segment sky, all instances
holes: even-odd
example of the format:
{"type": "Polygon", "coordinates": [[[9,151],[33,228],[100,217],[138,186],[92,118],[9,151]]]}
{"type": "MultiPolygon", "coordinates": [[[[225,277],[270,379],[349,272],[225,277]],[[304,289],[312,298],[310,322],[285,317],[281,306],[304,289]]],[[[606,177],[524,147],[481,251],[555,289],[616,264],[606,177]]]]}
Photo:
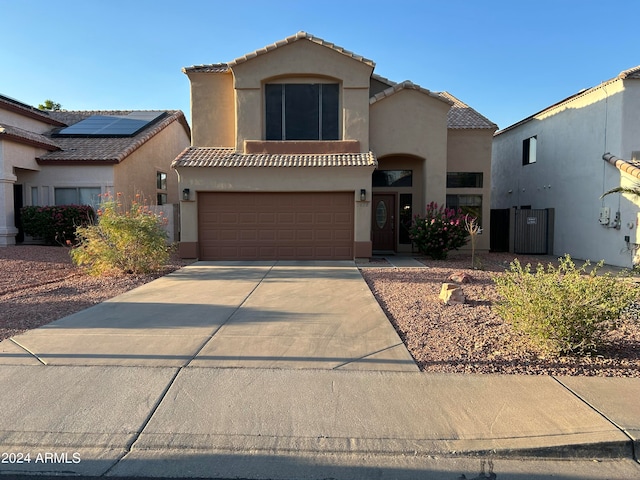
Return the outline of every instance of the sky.
{"type": "Polygon", "coordinates": [[[577,92],[617,76],[621,71],[640,65],[640,36],[635,33],[640,7],[638,0],[402,0],[396,1],[324,0],[321,4],[304,0],[59,0],[0,0],[0,93],[35,107],[50,98],[67,110],[95,110],[180,109],[190,118],[189,81],[181,69],[186,66],[227,62],[303,30],[376,62],[375,73],[397,82],[409,80],[431,91],[448,91],[503,129],[577,92]]]}

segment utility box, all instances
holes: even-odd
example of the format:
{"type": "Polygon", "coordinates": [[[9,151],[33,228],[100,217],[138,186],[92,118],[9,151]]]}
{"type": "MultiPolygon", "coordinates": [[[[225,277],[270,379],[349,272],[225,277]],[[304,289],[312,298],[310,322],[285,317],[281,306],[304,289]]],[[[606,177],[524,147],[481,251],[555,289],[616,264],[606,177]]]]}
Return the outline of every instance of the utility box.
{"type": "Polygon", "coordinates": [[[608,207],[603,207],[600,209],[599,222],[602,225],[608,225],[610,221],[610,208],[608,207]]]}

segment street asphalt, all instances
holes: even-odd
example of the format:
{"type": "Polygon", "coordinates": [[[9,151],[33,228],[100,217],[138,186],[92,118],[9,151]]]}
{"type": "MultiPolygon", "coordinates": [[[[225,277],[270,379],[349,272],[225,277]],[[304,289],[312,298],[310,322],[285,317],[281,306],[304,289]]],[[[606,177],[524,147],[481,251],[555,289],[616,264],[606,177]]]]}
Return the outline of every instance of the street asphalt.
{"type": "Polygon", "coordinates": [[[640,466],[634,459],[640,446],[640,379],[628,378],[422,374],[376,301],[353,262],[278,262],[198,262],[101,304],[0,343],[0,477],[36,474],[99,477],[310,479],[339,478],[497,478],[501,479],[550,478],[640,478],[640,466]]]}

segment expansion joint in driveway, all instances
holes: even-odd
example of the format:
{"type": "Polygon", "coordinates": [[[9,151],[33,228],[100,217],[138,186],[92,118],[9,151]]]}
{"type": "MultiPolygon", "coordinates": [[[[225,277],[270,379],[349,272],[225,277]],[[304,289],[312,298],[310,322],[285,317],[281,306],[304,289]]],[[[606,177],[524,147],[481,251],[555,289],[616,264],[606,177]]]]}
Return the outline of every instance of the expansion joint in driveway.
{"type": "Polygon", "coordinates": [[[590,403],[584,398],[582,396],[566,385],[559,379],[554,376],[550,377],[595,412],[603,418],[617,429],[629,440],[631,447],[632,458],[637,461],[640,461],[638,454],[639,453],[636,449],[636,443],[634,439],[626,432],[624,428],[619,425],[605,414],[590,403]]]}
{"type": "Polygon", "coordinates": [[[48,365],[46,361],[45,361],[41,358],[35,353],[30,350],[25,346],[21,344],[12,337],[12,338],[7,339],[16,345],[24,350],[31,355],[37,360],[44,365],[48,365]]]}
{"type": "Polygon", "coordinates": [[[270,266],[270,267],[267,271],[240,303],[231,313],[214,331],[194,354],[191,358],[180,370],[185,367],[188,367],[191,363],[200,353],[219,331],[230,321],[243,306],[255,291],[262,283],[266,277],[270,274],[273,269],[275,264],[270,266]]]}
{"type": "MultiPolygon", "coordinates": [[[[274,265],[272,265],[259,281],[244,298],[240,303],[227,318],[207,339],[203,344],[192,356],[186,364],[178,368],[166,386],[137,433],[127,445],[123,454],[102,476],[108,475],[131,451],[164,400],[169,391],[184,368],[188,367],[201,351],[218,332],[223,326],[227,324],[230,320],[240,309],[273,269],[274,265]]],[[[39,361],[44,362],[37,357],[39,361]]]]}

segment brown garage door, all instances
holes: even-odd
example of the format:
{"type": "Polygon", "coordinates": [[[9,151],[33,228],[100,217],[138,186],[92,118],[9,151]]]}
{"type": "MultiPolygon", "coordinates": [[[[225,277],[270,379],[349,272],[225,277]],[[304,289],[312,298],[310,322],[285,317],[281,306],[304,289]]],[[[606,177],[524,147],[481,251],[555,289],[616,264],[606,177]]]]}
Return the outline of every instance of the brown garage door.
{"type": "Polygon", "coordinates": [[[198,192],[198,223],[200,254],[201,260],[269,260],[276,259],[306,260],[353,259],[354,227],[354,192],[240,193],[198,192]]]}

